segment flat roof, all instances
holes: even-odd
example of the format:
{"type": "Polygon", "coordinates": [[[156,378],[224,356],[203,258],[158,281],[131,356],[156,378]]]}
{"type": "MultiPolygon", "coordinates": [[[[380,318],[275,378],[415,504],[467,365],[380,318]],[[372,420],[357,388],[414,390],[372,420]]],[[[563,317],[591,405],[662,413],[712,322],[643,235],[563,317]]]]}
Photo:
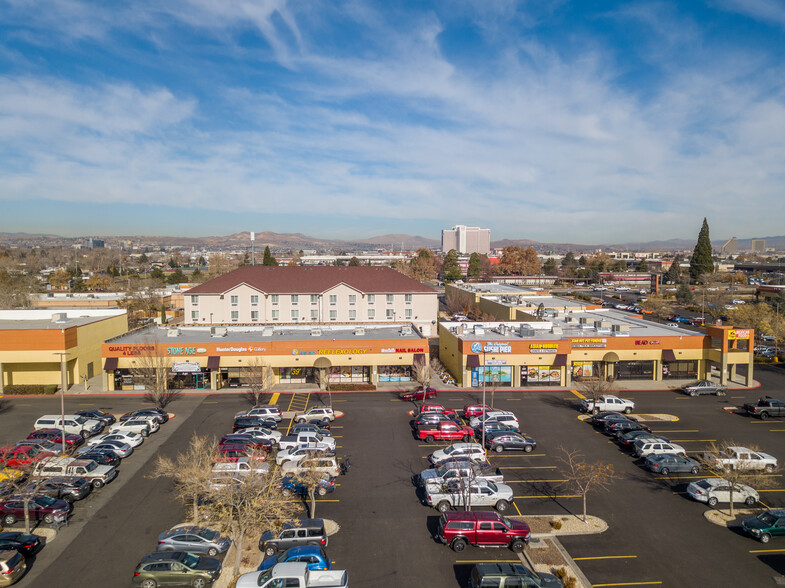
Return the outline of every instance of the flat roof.
{"type": "Polygon", "coordinates": [[[563,308],[585,308],[589,303],[568,298],[548,295],[541,295],[524,293],[511,296],[496,295],[483,297],[507,306],[523,310],[530,309],[535,312],[541,303],[547,309],[563,308]]]}
{"type": "Polygon", "coordinates": [[[0,330],[49,330],[62,329],[82,326],[113,317],[125,315],[127,311],[123,309],[51,309],[42,309],[0,310],[0,330]]]}
{"type": "Polygon", "coordinates": [[[320,324],[308,325],[269,324],[216,327],[217,331],[226,335],[213,335],[210,327],[193,326],[171,327],[155,326],[123,335],[111,340],[111,344],[136,344],[149,343],[151,339],[156,339],[160,344],[175,343],[227,342],[244,343],[282,341],[302,341],[306,340],[323,341],[348,340],[411,339],[422,340],[427,339],[414,327],[408,323],[387,324],[325,325],[320,324]],[[402,334],[401,327],[408,327],[410,332],[402,334]],[[322,332],[317,335],[311,335],[317,329],[322,332]]]}
{"type": "Polygon", "coordinates": [[[499,294],[534,295],[541,290],[523,288],[518,286],[493,282],[486,282],[482,283],[460,284],[454,283],[450,285],[468,292],[478,293],[499,294]]]}

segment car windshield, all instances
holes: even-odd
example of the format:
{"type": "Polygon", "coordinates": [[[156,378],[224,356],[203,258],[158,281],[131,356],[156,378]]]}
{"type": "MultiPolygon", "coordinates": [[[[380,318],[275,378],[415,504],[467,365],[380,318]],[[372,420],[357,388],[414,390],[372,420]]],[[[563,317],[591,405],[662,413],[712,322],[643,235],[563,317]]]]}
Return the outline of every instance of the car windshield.
{"type": "Polygon", "coordinates": [[[494,493],[498,492],[498,488],[496,484],[490,481],[487,482],[487,487],[489,487],[494,493]]]}
{"type": "Polygon", "coordinates": [[[183,564],[190,568],[196,567],[199,562],[199,557],[185,552],[182,561],[183,564]]]}
{"type": "Polygon", "coordinates": [[[199,535],[203,538],[209,541],[213,541],[217,538],[219,537],[219,533],[216,531],[207,529],[200,532],[199,535]]]}
{"type": "Polygon", "coordinates": [[[83,416],[79,415],[81,416],[77,416],[74,420],[79,424],[82,425],[87,422],[87,419],[83,416]]]}
{"type": "Polygon", "coordinates": [[[776,517],[770,513],[763,513],[757,517],[761,522],[767,526],[773,526],[777,521],[777,517],[776,517]]]}
{"type": "Polygon", "coordinates": [[[260,573],[257,582],[257,586],[261,586],[267,582],[272,579],[272,568],[260,573]]]}
{"type": "Polygon", "coordinates": [[[97,462],[91,461],[85,467],[86,472],[91,472],[95,470],[98,466],[97,462]]]}
{"type": "Polygon", "coordinates": [[[457,450],[456,446],[453,445],[444,449],[444,454],[449,455],[450,455],[457,450]]]}
{"type": "Polygon", "coordinates": [[[696,483],[697,486],[703,489],[707,489],[711,488],[711,484],[707,481],[703,480],[696,483]]]}
{"type": "Polygon", "coordinates": [[[55,504],[56,500],[52,498],[47,496],[40,496],[36,498],[36,502],[40,505],[46,507],[50,507],[55,504]]]}
{"type": "Polygon", "coordinates": [[[509,528],[513,528],[513,524],[511,520],[505,517],[500,517],[501,522],[506,526],[509,528]]]}

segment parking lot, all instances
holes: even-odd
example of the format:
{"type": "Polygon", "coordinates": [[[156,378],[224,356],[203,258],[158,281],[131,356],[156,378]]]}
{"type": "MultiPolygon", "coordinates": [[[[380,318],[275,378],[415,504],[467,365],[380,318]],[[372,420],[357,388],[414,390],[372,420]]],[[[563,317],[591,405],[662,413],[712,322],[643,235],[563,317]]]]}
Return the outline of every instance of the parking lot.
{"type": "MultiPolygon", "coordinates": [[[[497,390],[493,404],[517,413],[523,430],[536,439],[539,447],[532,453],[491,455],[490,461],[501,468],[516,497],[510,515],[561,515],[580,512],[582,501],[564,488],[558,447],[579,448],[587,458],[613,463],[618,476],[610,491],[589,495],[589,513],[607,520],[610,530],[598,535],[561,537],[562,543],[594,586],[774,585],[773,577],[785,573],[785,546],[775,540],[765,546],[738,533],[706,522],[702,514],[708,508],[683,494],[688,482],[711,474],[655,476],[577,416],[578,397],[569,391],[517,392],[497,390]]],[[[414,440],[409,423],[413,404],[399,401],[393,393],[333,393],[333,407],[344,414],[333,427],[340,457],[350,456],[352,467],[336,492],[317,502],[317,516],[336,520],[341,530],[331,538],[327,551],[336,567],[349,569],[352,586],[384,587],[405,585],[464,586],[472,564],[482,561],[518,561],[510,550],[470,548],[458,554],[433,539],[439,512],[420,503],[411,478],[428,466],[426,456],[438,447],[414,440]]],[[[215,395],[180,399],[169,407],[176,416],[124,463],[117,480],[76,506],[71,523],[38,556],[19,586],[127,586],[139,557],[153,550],[158,533],[183,520],[183,508],[171,500],[169,480],[146,478],[156,452],[172,455],[183,449],[193,432],[219,436],[229,431],[233,414],[248,404],[238,396],[215,395]]],[[[775,367],[757,370],[762,389],[729,392],[728,397],[689,397],[670,391],[637,391],[620,395],[635,400],[637,413],[672,413],[679,421],[650,424],[654,430],[697,454],[713,439],[755,444],[781,461],[785,456],[785,419],[762,421],[728,413],[722,407],[753,401],[764,394],[782,398],[785,378],[775,367]]],[[[1,442],[25,437],[37,415],[59,411],[58,399],[11,399],[12,408],[0,415],[1,442]]],[[[142,405],[137,398],[67,398],[75,407],[105,407],[118,414],[142,405]]],[[[772,487],[761,491],[761,502],[770,507],[785,507],[785,479],[776,471],[772,487]]],[[[441,392],[436,400],[453,409],[481,399],[481,393],[441,392]]],[[[329,398],[281,395],[278,402],[283,411],[329,398]]]]}

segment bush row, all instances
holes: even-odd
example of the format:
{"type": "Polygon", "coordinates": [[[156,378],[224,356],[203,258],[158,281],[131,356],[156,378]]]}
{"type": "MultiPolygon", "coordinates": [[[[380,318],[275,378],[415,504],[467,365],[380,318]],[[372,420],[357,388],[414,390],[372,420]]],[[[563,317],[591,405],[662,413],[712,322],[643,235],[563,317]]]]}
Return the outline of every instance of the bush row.
{"type": "Polygon", "coordinates": [[[371,391],[376,390],[376,385],[369,383],[349,383],[345,384],[330,384],[330,391],[371,391]]]}
{"type": "Polygon", "coordinates": [[[32,385],[6,385],[3,392],[8,395],[53,395],[58,390],[58,386],[53,384],[47,385],[36,384],[32,385]]]}

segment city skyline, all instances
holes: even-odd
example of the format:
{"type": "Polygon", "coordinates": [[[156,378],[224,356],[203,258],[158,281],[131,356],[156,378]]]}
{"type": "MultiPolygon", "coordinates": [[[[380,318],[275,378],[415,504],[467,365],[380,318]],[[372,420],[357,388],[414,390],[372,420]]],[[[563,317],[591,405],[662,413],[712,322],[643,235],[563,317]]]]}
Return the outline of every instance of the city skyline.
{"type": "Polygon", "coordinates": [[[780,235],[785,181],[785,91],[782,87],[785,7],[769,0],[718,0],[690,3],[607,2],[601,10],[563,1],[533,5],[444,2],[408,3],[212,2],[207,0],[141,1],[128,8],[77,0],[30,3],[6,0],[0,13],[0,199],[3,209],[0,231],[81,235],[225,235],[251,229],[345,240],[398,232],[438,239],[439,232],[458,223],[491,228],[493,238],[582,243],[645,241],[694,237],[706,216],[714,239],[739,235],[780,235]]]}

